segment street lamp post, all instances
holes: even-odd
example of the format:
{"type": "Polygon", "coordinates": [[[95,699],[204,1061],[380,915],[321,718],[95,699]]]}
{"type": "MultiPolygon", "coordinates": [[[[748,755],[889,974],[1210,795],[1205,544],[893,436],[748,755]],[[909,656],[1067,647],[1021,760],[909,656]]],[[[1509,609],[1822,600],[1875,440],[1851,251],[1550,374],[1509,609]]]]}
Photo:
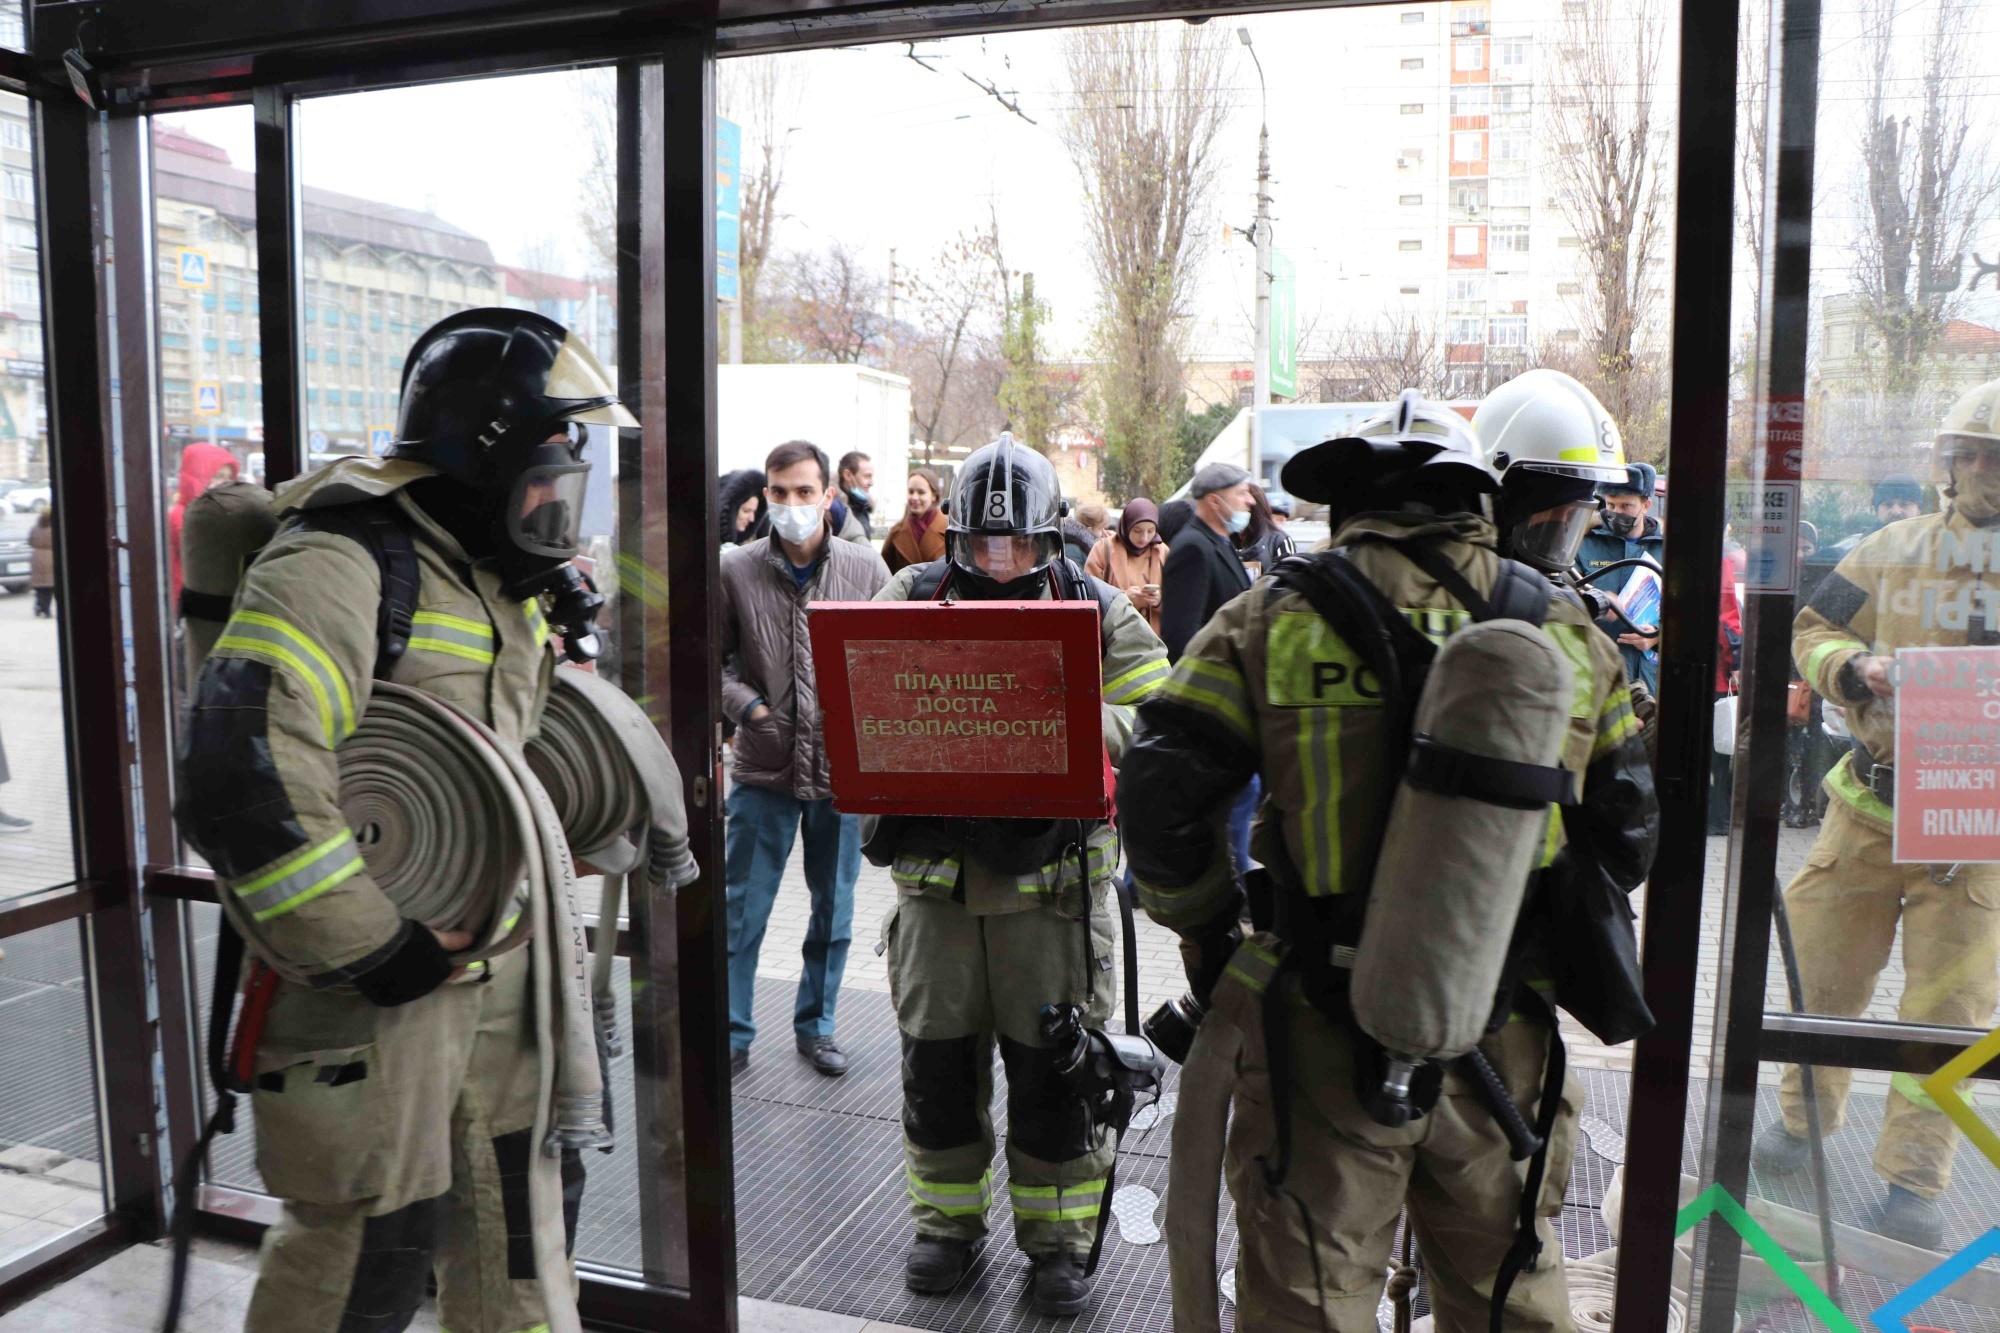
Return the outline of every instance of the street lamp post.
{"type": "Polygon", "coordinates": [[[1254,477],[1261,477],[1261,411],[1270,403],[1270,371],[1272,232],[1270,213],[1270,172],[1268,146],[1268,93],[1263,72],[1248,27],[1238,27],[1238,38],[1251,56],[1260,82],[1260,126],[1256,205],[1256,215],[1251,234],[1255,250],[1255,282],[1252,410],[1248,435],[1248,469],[1254,477]]]}

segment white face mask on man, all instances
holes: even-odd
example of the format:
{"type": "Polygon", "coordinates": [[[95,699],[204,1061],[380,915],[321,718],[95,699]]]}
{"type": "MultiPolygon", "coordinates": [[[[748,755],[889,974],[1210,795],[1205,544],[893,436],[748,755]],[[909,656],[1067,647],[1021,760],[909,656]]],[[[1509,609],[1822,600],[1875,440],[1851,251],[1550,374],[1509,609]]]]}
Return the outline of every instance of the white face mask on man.
{"type": "Polygon", "coordinates": [[[803,544],[819,530],[824,520],[824,508],[819,505],[786,505],[772,504],[768,511],[771,528],[781,539],[794,545],[803,544]]]}

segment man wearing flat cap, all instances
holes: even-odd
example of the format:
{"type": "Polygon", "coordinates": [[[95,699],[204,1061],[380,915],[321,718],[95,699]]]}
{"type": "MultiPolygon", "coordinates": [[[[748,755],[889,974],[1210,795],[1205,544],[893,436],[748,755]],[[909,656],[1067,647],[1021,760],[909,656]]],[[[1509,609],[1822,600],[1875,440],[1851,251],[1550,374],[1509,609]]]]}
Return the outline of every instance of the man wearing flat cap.
{"type": "Polygon", "coordinates": [[[1221,606],[1250,587],[1251,579],[1229,536],[1247,526],[1252,506],[1249,473],[1237,465],[1215,462],[1197,472],[1189,491],[1195,513],[1172,546],[1162,574],[1161,634],[1171,659],[1177,661],[1187,644],[1221,606]]]}

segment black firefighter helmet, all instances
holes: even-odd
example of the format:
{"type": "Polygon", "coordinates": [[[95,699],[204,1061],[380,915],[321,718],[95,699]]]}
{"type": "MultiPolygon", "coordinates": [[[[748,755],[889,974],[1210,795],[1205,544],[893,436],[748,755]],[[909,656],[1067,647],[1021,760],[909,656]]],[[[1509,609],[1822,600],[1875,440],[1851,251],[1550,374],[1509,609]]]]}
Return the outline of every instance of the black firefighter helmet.
{"type": "Polygon", "coordinates": [[[574,555],[588,464],[582,460],[587,424],[634,427],[638,421],[621,405],[608,373],[586,346],[559,323],[533,311],[479,307],[447,316],[420,336],[405,360],[397,438],[383,454],[425,463],[484,494],[507,519],[504,541],[526,552],[554,559],[574,555]]]}
{"type": "Polygon", "coordinates": [[[994,442],[973,453],[958,469],[946,533],[947,555],[957,570],[1003,588],[1044,572],[1064,554],[1061,523],[1067,509],[1054,468],[1046,457],[1004,433],[994,442]]]}

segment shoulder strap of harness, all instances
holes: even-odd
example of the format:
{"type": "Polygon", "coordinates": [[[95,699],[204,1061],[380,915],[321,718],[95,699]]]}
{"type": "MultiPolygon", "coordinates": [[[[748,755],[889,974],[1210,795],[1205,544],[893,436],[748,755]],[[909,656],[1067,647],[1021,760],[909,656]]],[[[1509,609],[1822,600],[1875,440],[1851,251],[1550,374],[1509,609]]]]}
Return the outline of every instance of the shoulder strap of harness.
{"type": "Polygon", "coordinates": [[[409,526],[390,499],[384,498],[354,504],[303,511],[290,521],[305,530],[337,533],[357,542],[375,558],[381,574],[381,598],[378,609],[378,655],[374,670],[376,679],[386,679],[406,650],[413,631],[413,618],[418,599],[419,565],[409,526]]]}

